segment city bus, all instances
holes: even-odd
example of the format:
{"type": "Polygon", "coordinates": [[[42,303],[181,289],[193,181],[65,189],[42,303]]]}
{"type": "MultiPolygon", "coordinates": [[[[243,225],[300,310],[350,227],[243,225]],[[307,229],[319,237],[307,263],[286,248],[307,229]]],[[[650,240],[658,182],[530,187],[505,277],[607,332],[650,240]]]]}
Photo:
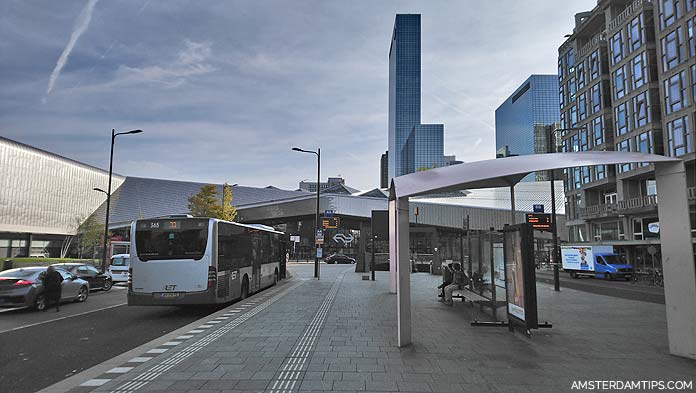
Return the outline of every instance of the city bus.
{"type": "Polygon", "coordinates": [[[277,283],[280,277],[282,250],[281,237],[283,233],[266,226],[254,224],[242,224],[210,218],[202,218],[173,216],[166,218],[139,220],[133,222],[131,228],[130,271],[128,286],[128,305],[203,305],[229,302],[236,299],[242,299],[253,293],[277,283]]]}

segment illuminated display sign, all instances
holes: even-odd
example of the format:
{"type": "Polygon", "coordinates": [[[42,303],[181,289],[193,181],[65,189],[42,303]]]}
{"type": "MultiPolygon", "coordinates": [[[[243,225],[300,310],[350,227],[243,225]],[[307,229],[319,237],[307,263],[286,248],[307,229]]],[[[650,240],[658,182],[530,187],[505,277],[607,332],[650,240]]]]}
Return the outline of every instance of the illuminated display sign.
{"type": "Polygon", "coordinates": [[[338,217],[323,217],[321,221],[322,221],[322,227],[325,229],[335,229],[339,227],[340,225],[340,218],[338,217]]]}
{"type": "Polygon", "coordinates": [[[545,231],[550,231],[552,223],[551,216],[550,214],[538,213],[526,213],[526,222],[531,224],[532,228],[536,230],[545,231]]]}

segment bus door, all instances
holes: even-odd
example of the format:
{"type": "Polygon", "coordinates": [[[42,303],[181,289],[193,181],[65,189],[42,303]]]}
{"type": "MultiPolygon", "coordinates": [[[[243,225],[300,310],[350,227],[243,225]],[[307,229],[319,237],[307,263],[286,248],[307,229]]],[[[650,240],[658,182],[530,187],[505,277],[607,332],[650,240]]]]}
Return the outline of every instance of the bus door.
{"type": "Polygon", "coordinates": [[[280,260],[279,265],[280,263],[279,272],[279,278],[282,279],[286,278],[286,264],[288,261],[288,254],[287,253],[289,249],[287,241],[280,241],[280,260]]]}

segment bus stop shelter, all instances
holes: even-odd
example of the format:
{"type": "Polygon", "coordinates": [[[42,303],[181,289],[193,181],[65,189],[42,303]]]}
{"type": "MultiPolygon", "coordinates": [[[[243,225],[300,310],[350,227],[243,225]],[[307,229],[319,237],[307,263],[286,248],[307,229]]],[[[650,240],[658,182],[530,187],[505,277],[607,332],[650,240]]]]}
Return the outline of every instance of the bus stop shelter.
{"type": "Polygon", "coordinates": [[[670,354],[696,359],[696,274],[688,209],[685,166],[682,160],[664,156],[638,153],[607,151],[589,151],[587,152],[557,153],[519,156],[473,162],[404,175],[392,180],[389,203],[390,261],[390,279],[391,291],[397,293],[398,343],[401,348],[412,343],[409,244],[409,197],[457,190],[496,187],[509,187],[512,195],[512,210],[514,215],[514,186],[529,173],[566,168],[631,163],[654,163],[659,200],[658,211],[664,269],[666,314],[670,354]]]}

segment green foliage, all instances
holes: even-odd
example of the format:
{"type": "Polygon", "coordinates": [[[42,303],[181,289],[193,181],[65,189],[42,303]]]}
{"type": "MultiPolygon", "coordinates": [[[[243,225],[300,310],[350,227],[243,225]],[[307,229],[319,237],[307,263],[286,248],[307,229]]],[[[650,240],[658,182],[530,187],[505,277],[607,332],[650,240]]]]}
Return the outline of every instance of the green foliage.
{"type": "Polygon", "coordinates": [[[204,185],[197,194],[191,195],[188,200],[189,214],[198,217],[208,217],[221,219],[229,221],[234,221],[237,216],[237,211],[235,206],[231,204],[233,199],[231,188],[227,182],[223,187],[222,200],[217,199],[219,195],[215,185],[204,185]]]}
{"type": "Polygon", "coordinates": [[[235,221],[237,215],[237,211],[236,206],[232,205],[233,198],[231,190],[231,186],[226,182],[223,186],[222,204],[220,206],[220,213],[217,218],[228,221],[235,221]]]}
{"type": "Polygon", "coordinates": [[[93,215],[80,224],[77,230],[78,252],[79,257],[85,256],[88,257],[94,257],[102,245],[104,233],[104,224],[97,222],[93,215]]]}

